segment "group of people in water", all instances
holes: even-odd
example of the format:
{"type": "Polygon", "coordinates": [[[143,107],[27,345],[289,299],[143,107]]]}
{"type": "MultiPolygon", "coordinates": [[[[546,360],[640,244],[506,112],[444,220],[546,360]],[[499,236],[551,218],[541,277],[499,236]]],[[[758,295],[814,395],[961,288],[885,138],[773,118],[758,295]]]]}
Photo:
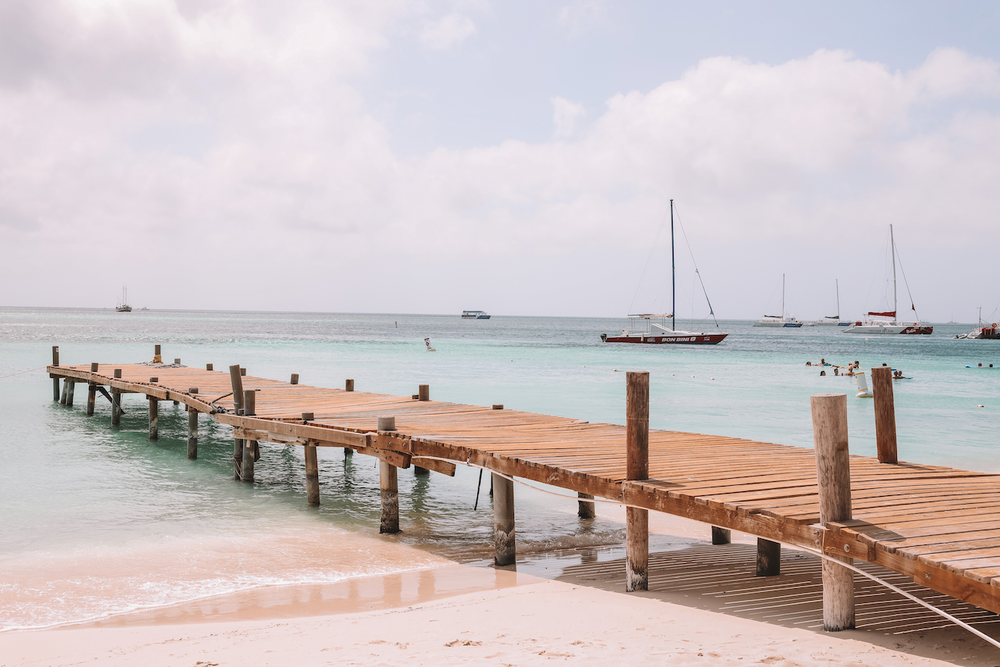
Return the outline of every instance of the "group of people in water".
{"type": "MultiPolygon", "coordinates": [[[[804,365],[809,366],[832,367],[835,376],[839,376],[842,369],[844,370],[843,375],[849,376],[853,376],[860,371],[860,362],[856,360],[848,363],[847,368],[829,363],[823,357],[818,364],[808,361],[804,365]]],[[[892,375],[893,379],[905,379],[902,371],[897,369],[892,369],[892,375]]],[[[825,376],[827,371],[821,370],[820,375],[825,376]]],[[[884,362],[882,366],[888,366],[884,362]]]]}

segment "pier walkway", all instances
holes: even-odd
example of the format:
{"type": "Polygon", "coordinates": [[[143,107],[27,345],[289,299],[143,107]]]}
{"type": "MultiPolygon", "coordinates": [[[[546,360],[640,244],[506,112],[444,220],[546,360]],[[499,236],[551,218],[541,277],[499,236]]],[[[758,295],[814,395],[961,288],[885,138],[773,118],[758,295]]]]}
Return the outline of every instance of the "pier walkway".
{"type": "MultiPolygon", "coordinates": [[[[58,358],[47,370],[54,381],[54,397],[72,404],[75,384],[88,386],[88,414],[99,391],[117,403],[124,392],[149,397],[150,437],[156,437],[156,402],[163,400],[179,401],[188,407],[196,457],[198,414],[234,428],[236,476],[252,479],[257,441],[305,446],[308,502],[320,502],[314,447],[335,445],[382,460],[383,527],[392,531],[393,503],[398,527],[395,469],[413,466],[454,475],[455,465],[472,464],[503,475],[525,479],[642,508],[685,517],[709,524],[722,536],[730,528],[772,541],[865,561],[912,578],[918,584],[994,612],[1000,612],[1000,475],[909,463],[885,464],[871,457],[850,456],[849,519],[821,524],[816,455],[813,450],[734,438],[659,430],[648,430],[648,474],[641,479],[629,479],[626,427],[508,410],[429,400],[427,386],[411,398],[353,391],[353,380],[343,389],[321,388],[231,373],[162,363],[58,365],[58,358]]],[[[498,563],[513,562],[513,499],[512,488],[496,497],[498,563]],[[500,517],[509,503],[509,527],[500,517]]]]}

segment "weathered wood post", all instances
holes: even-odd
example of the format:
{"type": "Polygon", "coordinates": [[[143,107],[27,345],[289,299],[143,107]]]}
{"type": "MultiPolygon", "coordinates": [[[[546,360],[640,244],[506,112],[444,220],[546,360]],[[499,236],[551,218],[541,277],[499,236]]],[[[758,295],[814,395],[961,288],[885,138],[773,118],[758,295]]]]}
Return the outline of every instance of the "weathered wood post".
{"type": "Polygon", "coordinates": [[[349,392],[353,392],[354,390],[354,380],[352,379],[347,379],[345,383],[345,391],[349,392]]]}
{"type": "MultiPolygon", "coordinates": [[[[320,498],[317,449],[314,441],[307,440],[304,447],[306,480],[307,504],[311,506],[320,506],[320,498]]],[[[305,411],[302,415],[303,425],[314,419],[314,413],[305,411]]]]}
{"type": "MultiPolygon", "coordinates": [[[[627,372],[626,377],[626,393],[627,403],[626,426],[626,476],[628,480],[644,480],[649,478],[649,372],[627,372]]],[[[648,511],[644,509],[626,507],[626,591],[648,590],[648,511]]]]}
{"type": "MultiPolygon", "coordinates": [[[[59,377],[53,377],[53,401],[59,402],[60,398],[59,377]]],[[[52,366],[59,366],[59,346],[52,346],[52,366]]]]}
{"type": "Polygon", "coordinates": [[[294,385],[298,385],[299,381],[299,374],[296,373],[292,373],[290,379],[290,384],[294,385]]]}
{"type": "Polygon", "coordinates": [[[154,354],[153,363],[158,363],[156,364],[162,363],[161,346],[160,344],[154,344],[154,354]]]}
{"type": "Polygon", "coordinates": [[[429,385],[423,384],[418,386],[418,401],[430,401],[429,385]]]}
{"type": "Polygon", "coordinates": [[[757,538],[757,547],[756,568],[755,575],[763,577],[776,576],[780,574],[781,547],[780,543],[761,538],[757,538]]]}
{"type": "MultiPolygon", "coordinates": [[[[97,386],[95,382],[91,381],[88,384],[87,415],[92,416],[95,411],[96,398],[97,390],[97,386]]],[[[97,373],[99,369],[99,363],[91,363],[91,373],[97,373]]]]}
{"type": "Polygon", "coordinates": [[[872,388],[874,400],[877,452],[877,456],[880,463],[897,464],[897,445],[892,376],[892,369],[887,366],[871,368],[872,388]]]}
{"type": "Polygon", "coordinates": [[[212,371],[214,370],[214,366],[213,363],[207,363],[206,366],[206,370],[208,371],[212,371]]]}
{"type": "MultiPolygon", "coordinates": [[[[252,483],[254,482],[254,465],[256,458],[257,446],[257,442],[252,440],[247,440],[244,444],[242,455],[242,460],[241,475],[242,481],[252,483]]],[[[255,416],[255,390],[244,390],[243,413],[246,416],[255,416]]]]}
{"type": "Polygon", "coordinates": [[[731,536],[731,530],[715,526],[711,526],[711,537],[713,545],[721,545],[730,544],[732,539],[731,536]]]}
{"type": "MultiPolygon", "coordinates": [[[[234,410],[237,415],[241,415],[243,408],[243,398],[242,377],[241,370],[239,365],[230,365],[231,384],[233,391],[233,396],[234,410]]],[[[242,439],[234,438],[234,451],[233,455],[234,467],[234,480],[242,480],[242,466],[244,447],[244,443],[242,439]]]]}
{"type": "MultiPolygon", "coordinates": [[[[394,534],[399,532],[399,513],[397,467],[380,459],[379,466],[379,471],[381,503],[381,510],[380,533],[394,534]]],[[[394,417],[377,417],[377,431],[395,431],[395,422],[394,417]]]]}
{"type": "Polygon", "coordinates": [[[74,402],[75,388],[76,383],[75,380],[67,378],[66,383],[68,387],[66,395],[66,407],[72,407],[74,402]]]}
{"type": "Polygon", "coordinates": [[[583,520],[594,519],[596,515],[595,503],[592,501],[594,497],[593,495],[580,492],[578,494],[578,517],[583,520]]]}
{"type": "Polygon", "coordinates": [[[158,407],[159,399],[154,396],[147,396],[148,402],[149,421],[148,440],[153,441],[158,440],[158,407]]]}
{"type": "Polygon", "coordinates": [[[494,518],[495,566],[506,566],[515,564],[516,558],[515,514],[514,497],[514,485],[512,480],[495,473],[491,473],[492,478],[494,518]]]}
{"type": "MultiPolygon", "coordinates": [[[[852,516],[846,394],[818,394],[810,397],[816,457],[820,516],[820,521],[824,526],[829,522],[850,520],[852,516]]],[[[855,627],[855,610],[853,576],[852,571],[824,558],[822,564],[824,629],[828,631],[838,631],[855,627]]],[[[851,563],[853,559],[837,555],[829,556],[846,563],[851,563]]]]}
{"type": "MultiPolygon", "coordinates": [[[[196,460],[198,455],[198,420],[199,412],[194,408],[188,405],[188,427],[187,458],[190,460],[196,460]]],[[[188,390],[189,394],[197,395],[199,390],[196,386],[188,390]]]]}
{"type": "MultiPolygon", "coordinates": [[[[116,388],[112,387],[111,391],[112,397],[112,426],[119,426],[122,412],[121,407],[121,390],[116,388]]],[[[113,376],[116,380],[122,378],[122,370],[119,368],[113,370],[113,376]]]]}

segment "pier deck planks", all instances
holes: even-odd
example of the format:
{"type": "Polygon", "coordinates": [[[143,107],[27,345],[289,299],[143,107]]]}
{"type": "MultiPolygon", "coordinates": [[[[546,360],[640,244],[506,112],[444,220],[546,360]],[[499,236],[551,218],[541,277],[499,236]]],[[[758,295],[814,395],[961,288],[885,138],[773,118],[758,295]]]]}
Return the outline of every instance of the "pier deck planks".
{"type": "Polygon", "coordinates": [[[811,450],[735,438],[659,430],[649,431],[649,480],[626,481],[625,427],[516,411],[316,387],[248,376],[242,378],[244,390],[256,390],[256,417],[234,415],[229,372],[159,364],[100,364],[95,374],[88,365],[47,367],[50,375],[181,402],[237,429],[249,429],[257,440],[325,446],[345,446],[395,462],[412,457],[438,457],[481,466],[498,472],[746,532],[772,540],[864,560],[914,578],[918,584],[1000,613],[1000,476],[920,464],[885,465],[870,457],[851,456],[853,520],[819,527],[815,456],[811,450]],[[395,416],[396,433],[378,433],[376,426],[378,416],[395,416]],[[315,414],[306,426],[301,419],[303,411],[315,414]],[[113,378],[114,369],[122,369],[122,379],[113,378]]]}

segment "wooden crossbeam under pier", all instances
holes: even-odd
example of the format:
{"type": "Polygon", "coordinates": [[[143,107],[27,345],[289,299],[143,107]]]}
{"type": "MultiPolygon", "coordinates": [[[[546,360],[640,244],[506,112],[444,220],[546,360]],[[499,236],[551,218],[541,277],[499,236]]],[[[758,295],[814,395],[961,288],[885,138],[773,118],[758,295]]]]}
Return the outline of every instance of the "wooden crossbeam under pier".
{"type": "Polygon", "coordinates": [[[48,366],[50,377],[110,388],[115,394],[136,393],[159,400],[173,400],[234,428],[234,439],[302,445],[344,447],[400,468],[413,465],[450,475],[458,464],[470,463],[500,474],[552,485],[574,492],[693,519],[722,530],[738,530],[769,540],[872,563],[909,577],[917,584],[1000,613],[1000,475],[911,463],[883,464],[873,457],[850,456],[851,519],[820,524],[816,457],[812,450],[735,438],[660,430],[648,431],[648,479],[628,480],[625,427],[510,410],[451,403],[354,391],[352,380],[345,389],[324,388],[241,375],[242,389],[255,392],[255,416],[236,413],[230,372],[160,364],[89,364],[74,366],[48,366]],[[395,416],[395,431],[378,431],[379,416],[395,416]]]}

